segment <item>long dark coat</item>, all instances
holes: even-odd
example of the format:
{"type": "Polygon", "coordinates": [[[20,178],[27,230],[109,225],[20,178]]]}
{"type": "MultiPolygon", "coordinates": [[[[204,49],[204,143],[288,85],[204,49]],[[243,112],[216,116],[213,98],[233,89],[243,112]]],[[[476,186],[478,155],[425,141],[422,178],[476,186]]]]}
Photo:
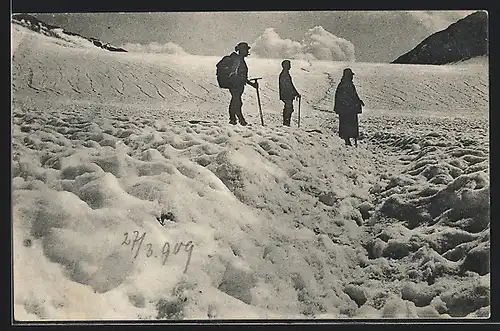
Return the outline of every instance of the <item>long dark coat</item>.
{"type": "Polygon", "coordinates": [[[341,81],[338,86],[335,95],[334,110],[339,116],[339,135],[342,139],[349,138],[358,138],[359,136],[358,114],[362,112],[363,101],[359,97],[351,78],[346,77],[342,77],[341,81]]]}

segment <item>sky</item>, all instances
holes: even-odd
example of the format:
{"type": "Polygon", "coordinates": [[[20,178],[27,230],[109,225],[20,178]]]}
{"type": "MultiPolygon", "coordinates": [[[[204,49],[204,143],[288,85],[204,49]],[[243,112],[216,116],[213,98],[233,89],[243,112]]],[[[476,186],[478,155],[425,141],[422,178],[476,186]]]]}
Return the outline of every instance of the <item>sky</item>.
{"type": "Polygon", "coordinates": [[[299,58],[325,60],[339,60],[363,62],[390,62],[410,50],[428,36],[444,28],[475,11],[304,11],[294,12],[290,11],[274,12],[184,12],[124,13],[55,13],[34,14],[39,20],[88,37],[93,37],[116,46],[120,46],[132,51],[143,51],[161,53],[188,53],[198,55],[215,55],[220,56],[230,53],[238,42],[245,41],[252,45],[251,54],[256,57],[299,58]]]}

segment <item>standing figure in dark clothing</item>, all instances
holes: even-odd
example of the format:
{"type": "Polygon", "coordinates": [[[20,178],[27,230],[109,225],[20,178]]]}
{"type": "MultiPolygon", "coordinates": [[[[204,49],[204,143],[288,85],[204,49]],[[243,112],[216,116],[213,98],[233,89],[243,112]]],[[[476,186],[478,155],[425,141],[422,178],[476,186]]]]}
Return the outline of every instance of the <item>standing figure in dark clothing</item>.
{"type": "Polygon", "coordinates": [[[358,114],[362,113],[362,107],[364,104],[358,95],[355,87],[352,81],[354,74],[350,68],[346,68],[343,72],[343,75],[336,91],[334,106],[334,110],[339,116],[339,137],[345,140],[346,145],[351,146],[350,138],[354,138],[355,145],[357,148],[357,140],[359,136],[358,114]]]}
{"type": "Polygon", "coordinates": [[[247,124],[242,113],[242,96],[246,83],[257,89],[259,84],[256,81],[255,83],[248,80],[248,68],[244,58],[249,55],[250,46],[245,42],[240,42],[235,48],[235,52],[233,52],[228,56],[232,59],[233,63],[229,76],[231,83],[229,90],[231,94],[231,99],[229,107],[229,115],[230,119],[229,123],[233,125],[237,124],[237,118],[241,125],[246,126],[247,124]]]}
{"type": "Polygon", "coordinates": [[[281,62],[282,69],[283,68],[279,76],[279,94],[280,100],[282,100],[284,104],[283,115],[283,125],[290,126],[291,116],[294,110],[293,107],[293,100],[301,97],[294,85],[291,77],[289,71],[291,68],[291,63],[288,59],[281,62]]]}

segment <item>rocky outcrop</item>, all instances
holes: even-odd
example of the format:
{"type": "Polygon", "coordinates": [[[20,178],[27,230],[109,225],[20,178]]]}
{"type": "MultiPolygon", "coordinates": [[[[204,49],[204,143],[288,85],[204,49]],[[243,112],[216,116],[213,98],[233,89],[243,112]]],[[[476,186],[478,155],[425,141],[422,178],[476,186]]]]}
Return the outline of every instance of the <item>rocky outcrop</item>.
{"type": "Polygon", "coordinates": [[[125,49],[113,46],[107,43],[101,41],[95,38],[82,36],[78,34],[68,31],[64,31],[59,27],[48,24],[39,20],[35,17],[28,14],[21,13],[19,14],[12,14],[12,22],[23,26],[31,30],[45,35],[51,37],[57,38],[61,38],[57,32],[59,32],[69,36],[75,36],[87,40],[91,42],[97,47],[110,51],[119,52],[128,52],[125,49]]]}

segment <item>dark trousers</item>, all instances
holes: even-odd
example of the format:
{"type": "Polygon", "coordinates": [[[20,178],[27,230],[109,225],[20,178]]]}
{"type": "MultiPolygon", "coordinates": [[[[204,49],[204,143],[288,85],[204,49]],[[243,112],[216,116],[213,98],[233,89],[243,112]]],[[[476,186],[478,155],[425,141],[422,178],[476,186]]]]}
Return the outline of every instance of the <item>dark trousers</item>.
{"type": "Polygon", "coordinates": [[[284,104],[283,115],[283,125],[288,126],[290,126],[291,118],[293,111],[294,111],[293,106],[293,99],[291,100],[282,100],[284,104]]]}
{"type": "Polygon", "coordinates": [[[229,112],[230,122],[236,123],[237,118],[240,123],[246,123],[242,113],[242,95],[244,91],[244,86],[240,86],[242,87],[238,87],[232,88],[230,89],[231,97],[230,105],[229,106],[229,112]]]}

